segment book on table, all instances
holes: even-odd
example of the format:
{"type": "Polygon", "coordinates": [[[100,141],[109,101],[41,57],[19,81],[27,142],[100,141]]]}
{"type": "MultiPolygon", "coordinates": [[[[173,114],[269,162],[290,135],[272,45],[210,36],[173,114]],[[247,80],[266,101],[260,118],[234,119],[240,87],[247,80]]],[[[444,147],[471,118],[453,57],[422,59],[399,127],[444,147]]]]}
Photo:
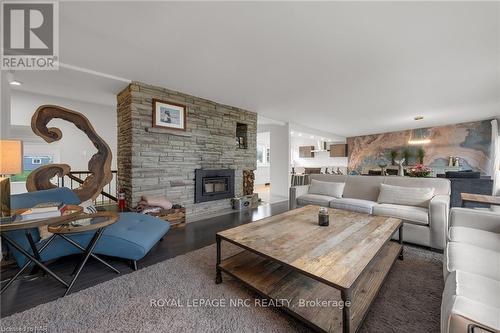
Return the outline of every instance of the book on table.
{"type": "Polygon", "coordinates": [[[54,212],[59,210],[65,205],[61,202],[43,202],[45,203],[40,203],[31,208],[32,213],[37,213],[54,212]]]}
{"type": "Polygon", "coordinates": [[[58,209],[54,210],[45,210],[39,211],[36,206],[32,208],[28,209],[17,215],[15,219],[18,220],[22,220],[26,221],[28,220],[43,219],[47,219],[64,215],[65,211],[66,211],[67,207],[66,205],[60,204],[60,206],[54,206],[58,209]]]}

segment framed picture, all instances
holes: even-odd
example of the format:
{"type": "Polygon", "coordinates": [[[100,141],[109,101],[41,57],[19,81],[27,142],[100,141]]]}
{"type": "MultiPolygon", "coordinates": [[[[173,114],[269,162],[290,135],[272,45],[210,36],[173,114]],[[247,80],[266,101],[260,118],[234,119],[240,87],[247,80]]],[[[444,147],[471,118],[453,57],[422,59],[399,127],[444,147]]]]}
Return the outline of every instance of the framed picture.
{"type": "Polygon", "coordinates": [[[153,127],[160,127],[173,129],[186,131],[186,107],[187,106],[171,102],[153,99],[153,127]]]}

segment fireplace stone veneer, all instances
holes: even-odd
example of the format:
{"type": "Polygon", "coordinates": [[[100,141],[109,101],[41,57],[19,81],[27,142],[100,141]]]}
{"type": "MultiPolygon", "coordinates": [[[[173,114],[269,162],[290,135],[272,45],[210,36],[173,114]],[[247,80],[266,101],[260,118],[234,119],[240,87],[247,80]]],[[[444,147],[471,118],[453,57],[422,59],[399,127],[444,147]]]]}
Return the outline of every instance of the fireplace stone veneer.
{"type": "MultiPolygon", "coordinates": [[[[243,196],[243,170],[256,170],[256,137],[257,117],[256,113],[170,90],[137,82],[133,82],[117,96],[118,135],[117,150],[118,186],[124,190],[128,207],[135,207],[140,200],[142,195],[165,196],[173,203],[180,204],[186,208],[186,219],[188,223],[200,217],[231,209],[231,197],[203,202],[195,202],[195,170],[217,170],[230,169],[234,170],[233,188],[234,192],[232,196],[243,196]],[[152,127],[152,99],[158,99],[186,105],[186,131],[182,131],[152,127]],[[246,147],[237,145],[237,124],[247,124],[246,147]]],[[[206,190],[219,192],[223,183],[212,181],[207,184],[206,190]]]]}

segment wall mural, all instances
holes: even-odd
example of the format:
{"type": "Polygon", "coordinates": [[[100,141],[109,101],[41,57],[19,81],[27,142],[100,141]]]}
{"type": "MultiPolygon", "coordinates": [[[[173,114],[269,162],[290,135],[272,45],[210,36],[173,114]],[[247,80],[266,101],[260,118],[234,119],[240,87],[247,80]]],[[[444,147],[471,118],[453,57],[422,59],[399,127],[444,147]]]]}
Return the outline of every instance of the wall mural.
{"type": "Polygon", "coordinates": [[[490,119],[485,121],[473,122],[437,127],[425,128],[424,133],[430,138],[431,142],[425,145],[417,146],[409,145],[408,141],[411,135],[411,130],[353,137],[347,138],[349,153],[348,165],[350,170],[359,173],[369,168],[375,168],[384,161],[391,165],[391,151],[398,151],[399,159],[406,148],[410,154],[409,165],[418,164],[418,150],[423,148],[425,155],[423,159],[424,164],[436,169],[442,169],[448,165],[449,156],[458,156],[463,169],[472,169],[487,175],[489,172],[492,129],[490,119]]]}

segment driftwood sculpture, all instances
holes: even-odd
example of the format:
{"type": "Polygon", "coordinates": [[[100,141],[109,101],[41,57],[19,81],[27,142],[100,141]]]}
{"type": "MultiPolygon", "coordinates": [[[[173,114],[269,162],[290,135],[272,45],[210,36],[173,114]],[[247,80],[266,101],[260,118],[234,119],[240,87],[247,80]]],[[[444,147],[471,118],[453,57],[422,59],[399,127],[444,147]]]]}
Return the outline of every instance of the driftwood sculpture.
{"type": "MultiPolygon", "coordinates": [[[[90,173],[79,188],[72,189],[82,202],[83,201],[96,198],[102,190],[102,188],[112,180],[111,165],[112,157],[112,153],[110,148],[107,144],[97,133],[87,118],[80,113],[61,107],[53,105],[42,105],[37,109],[32,118],[31,126],[34,133],[42,138],[49,143],[57,141],[62,138],[62,133],[60,129],[53,127],[48,128],[47,125],[52,119],[58,118],[73,123],[76,127],[84,132],[97,149],[97,153],[92,156],[88,163],[88,169],[90,173]]],[[[27,179],[26,186],[29,192],[48,189],[55,187],[49,180],[57,175],[61,177],[70,173],[71,167],[66,164],[52,164],[40,167],[31,172],[27,179]]]]}

